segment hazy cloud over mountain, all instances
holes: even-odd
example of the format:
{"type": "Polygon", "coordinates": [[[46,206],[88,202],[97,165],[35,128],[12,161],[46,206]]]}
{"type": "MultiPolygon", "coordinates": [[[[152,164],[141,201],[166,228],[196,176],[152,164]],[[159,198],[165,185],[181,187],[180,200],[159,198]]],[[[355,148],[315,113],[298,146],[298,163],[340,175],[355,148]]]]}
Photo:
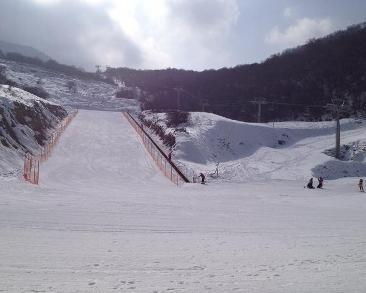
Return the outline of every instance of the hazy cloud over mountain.
{"type": "Polygon", "coordinates": [[[321,37],[328,34],[332,31],[332,22],[328,19],[316,19],[302,18],[296,20],[294,24],[292,24],[283,31],[280,31],[276,25],[266,37],[266,41],[271,44],[286,46],[294,46],[305,43],[309,39],[317,37],[321,37]]]}
{"type": "Polygon", "coordinates": [[[32,46],[43,51],[60,62],[77,65],[92,69],[95,64],[141,68],[182,67],[196,69],[215,68],[259,61],[270,55],[289,46],[296,46],[306,42],[309,38],[321,36],[348,25],[362,21],[364,17],[361,11],[366,11],[366,3],[360,0],[355,0],[345,3],[339,0],[318,2],[311,0],[306,2],[298,0],[292,1],[236,0],[59,0],[0,0],[0,40],[32,46]]]}
{"type": "Polygon", "coordinates": [[[0,26],[0,38],[14,42],[30,45],[38,48],[49,54],[54,58],[68,63],[84,65],[104,63],[123,63],[129,66],[138,66],[142,64],[142,57],[139,48],[132,40],[128,38],[120,28],[109,16],[104,9],[101,9],[97,6],[91,6],[81,2],[69,0],[56,2],[52,5],[39,5],[26,0],[1,0],[0,19],[5,25],[0,26]]]}

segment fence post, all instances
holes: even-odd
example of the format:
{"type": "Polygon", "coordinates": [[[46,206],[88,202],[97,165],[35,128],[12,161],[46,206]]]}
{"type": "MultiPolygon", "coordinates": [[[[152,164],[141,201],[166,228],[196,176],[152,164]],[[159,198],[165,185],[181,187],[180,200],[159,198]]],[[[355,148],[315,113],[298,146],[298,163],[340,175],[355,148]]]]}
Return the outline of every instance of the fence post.
{"type": "Polygon", "coordinates": [[[23,176],[26,181],[27,177],[26,179],[27,176],[27,157],[25,153],[24,161],[23,172],[23,176]]]}
{"type": "Polygon", "coordinates": [[[37,169],[35,183],[36,184],[38,185],[39,183],[39,165],[40,163],[38,159],[37,164],[37,169]]]}
{"type": "Polygon", "coordinates": [[[36,165],[34,162],[33,167],[33,182],[31,183],[36,184],[36,165]]]}

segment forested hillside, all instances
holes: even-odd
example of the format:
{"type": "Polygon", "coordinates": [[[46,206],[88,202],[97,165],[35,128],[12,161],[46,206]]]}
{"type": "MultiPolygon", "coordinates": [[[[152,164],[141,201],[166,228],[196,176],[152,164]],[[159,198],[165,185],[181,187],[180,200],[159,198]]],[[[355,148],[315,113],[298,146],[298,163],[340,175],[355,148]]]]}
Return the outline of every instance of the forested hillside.
{"type": "Polygon", "coordinates": [[[239,120],[256,121],[257,117],[257,104],[252,102],[264,98],[266,103],[262,105],[262,121],[297,119],[304,120],[316,120],[330,118],[328,111],[324,106],[336,98],[341,100],[350,109],[346,115],[362,115],[365,111],[366,85],[366,22],[332,34],[320,39],[310,40],[307,44],[272,56],[263,62],[247,65],[241,65],[231,68],[224,68],[217,70],[207,70],[200,72],[175,69],[155,70],[137,70],[126,68],[107,68],[106,75],[111,78],[116,78],[124,82],[127,86],[138,87],[143,90],[142,99],[144,108],[157,110],[180,109],[190,111],[202,110],[212,112],[239,120]]]}

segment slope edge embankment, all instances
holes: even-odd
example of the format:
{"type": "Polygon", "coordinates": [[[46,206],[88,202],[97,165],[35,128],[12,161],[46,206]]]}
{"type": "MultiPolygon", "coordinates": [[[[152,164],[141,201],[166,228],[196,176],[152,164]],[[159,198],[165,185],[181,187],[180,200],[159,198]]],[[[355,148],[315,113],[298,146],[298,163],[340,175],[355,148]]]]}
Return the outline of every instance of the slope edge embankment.
{"type": "Polygon", "coordinates": [[[161,149],[154,141],[149,134],[148,135],[142,126],[138,124],[136,120],[127,112],[123,112],[124,117],[128,120],[132,127],[136,130],[137,134],[141,137],[143,143],[147,151],[148,151],[152,158],[164,175],[177,185],[181,183],[190,183],[189,179],[183,174],[170,158],[161,149]]]}

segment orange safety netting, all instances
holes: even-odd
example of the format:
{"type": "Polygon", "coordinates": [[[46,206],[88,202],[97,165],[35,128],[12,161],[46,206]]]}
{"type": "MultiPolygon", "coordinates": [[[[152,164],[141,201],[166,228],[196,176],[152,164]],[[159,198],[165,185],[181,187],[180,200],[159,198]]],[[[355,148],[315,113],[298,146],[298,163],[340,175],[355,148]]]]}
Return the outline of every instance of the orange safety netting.
{"type": "Polygon", "coordinates": [[[75,111],[67,116],[57,127],[55,131],[51,136],[46,144],[41,150],[40,154],[34,155],[27,153],[25,155],[24,162],[23,175],[24,179],[30,183],[38,185],[39,181],[40,162],[46,161],[50,156],[53,149],[58,142],[62,134],[75,116],[77,115],[78,111],[75,111]]]}
{"type": "Polygon", "coordinates": [[[129,121],[132,126],[136,131],[141,138],[144,145],[154,161],[165,176],[171,180],[174,184],[178,185],[182,183],[186,183],[190,181],[185,177],[185,176],[164,152],[154,142],[151,137],[147,135],[143,129],[143,126],[138,124],[132,117],[129,113],[123,112],[123,116],[129,121]]]}

